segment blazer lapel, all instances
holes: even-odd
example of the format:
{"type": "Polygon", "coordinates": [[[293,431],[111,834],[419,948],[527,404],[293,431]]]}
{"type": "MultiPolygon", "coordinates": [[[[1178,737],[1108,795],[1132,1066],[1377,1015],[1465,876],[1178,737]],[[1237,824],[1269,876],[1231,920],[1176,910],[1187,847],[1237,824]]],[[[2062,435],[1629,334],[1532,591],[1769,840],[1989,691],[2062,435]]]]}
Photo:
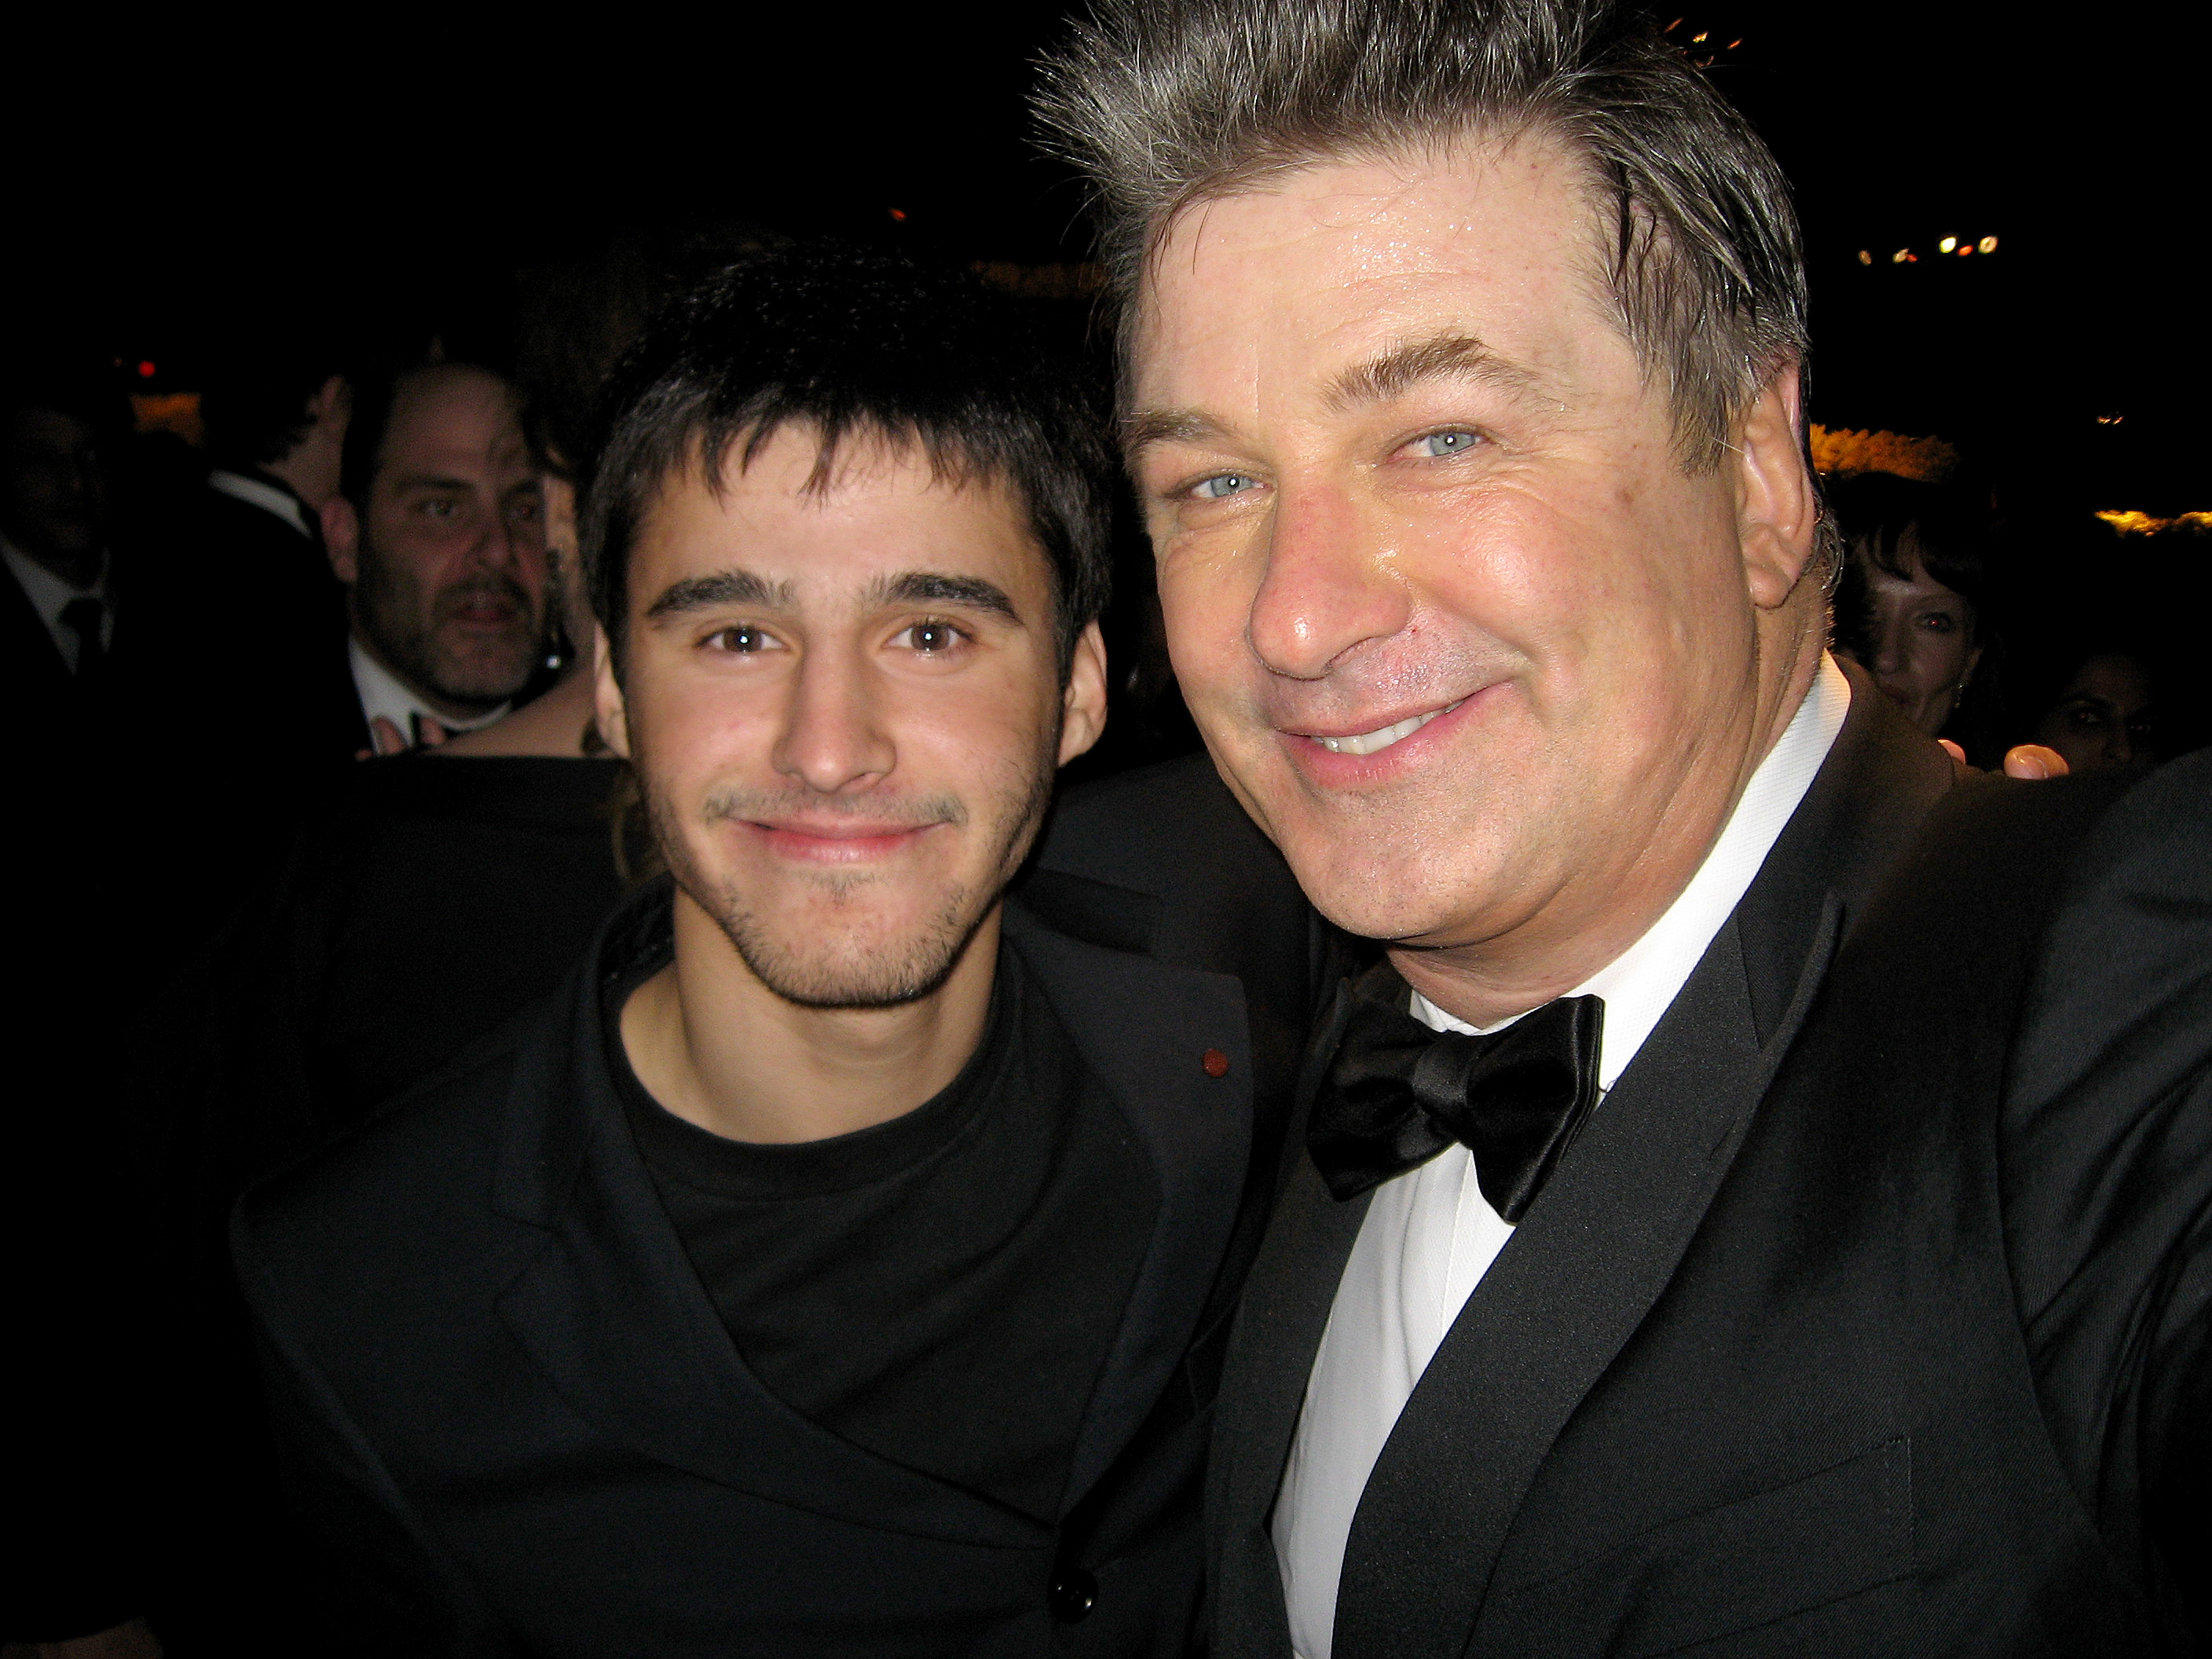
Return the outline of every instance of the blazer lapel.
{"type": "Polygon", "coordinates": [[[1279,1577],[1267,1527],[1314,1362],[1326,1328],[1338,1282],[1368,1209],[1369,1194],[1342,1203],[1330,1196],[1304,1147],[1304,1127],[1314,1095],[1349,1014],[1349,997],[1340,983],[1329,1012],[1316,1028],[1299,1076],[1273,1218],[1246,1284],[1228,1347],[1208,1474],[1209,1592],[1214,1602],[1215,1650],[1225,1659],[1287,1651],[1289,1640],[1279,1577]]]}
{"type": "Polygon", "coordinates": [[[989,1546],[1035,1547],[1044,1531],[1035,1521],[854,1447],[784,1406],[746,1370],[673,1231],[634,1146],[609,1083],[595,988],[587,972],[565,1002],[568,1042],[530,1046],[543,1059],[516,1075],[494,1197],[496,1208],[544,1233],[544,1243],[502,1294],[500,1310],[514,1335],[570,1407],[611,1437],[646,1457],[776,1503],[865,1527],[989,1546]]]}
{"type": "Polygon", "coordinates": [[[1073,1451],[1064,1508],[1078,1503],[1136,1435],[1187,1356],[1215,1285],[1235,1225],[1252,1144],[1254,1073],[1243,989],[1233,978],[1172,967],[1079,941],[1037,926],[1010,908],[1007,933],[1041,985],[1087,1067],[1103,1084],[1148,1157],[1158,1184],[1158,1209],[1152,1237],[1073,1451]],[[1210,1052],[1227,1063],[1208,1069],[1210,1052]]]}
{"type": "Polygon", "coordinates": [[[1334,1651],[1343,1659],[1464,1652],[1513,1516],[1562,1427],[1664,1289],[1735,1158],[1756,1107],[1812,1006],[1843,932],[1954,778],[1948,757],[1906,726],[1863,677],[1853,674],[1853,709],[1828,758],[1742,901],[1465,1307],[1408,1401],[1370,1479],[1350,1535],[1338,1604],[1334,1651]]]}

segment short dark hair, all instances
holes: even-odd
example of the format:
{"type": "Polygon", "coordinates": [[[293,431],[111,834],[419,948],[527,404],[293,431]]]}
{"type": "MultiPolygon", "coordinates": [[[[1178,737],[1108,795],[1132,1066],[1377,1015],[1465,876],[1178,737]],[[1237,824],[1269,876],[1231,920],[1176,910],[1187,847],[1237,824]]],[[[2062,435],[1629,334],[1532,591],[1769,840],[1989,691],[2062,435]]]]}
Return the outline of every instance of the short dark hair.
{"type": "Polygon", "coordinates": [[[310,427],[309,403],[333,376],[348,374],[347,353],[334,339],[304,337],[292,339],[230,341],[214,356],[202,379],[200,410],[210,459],[217,465],[257,467],[283,460],[299,444],[310,427]]]}
{"type": "Polygon", "coordinates": [[[1036,106],[1054,147],[1090,177],[1110,286],[1126,305],[1169,227],[1183,209],[1320,162],[1418,153],[1457,137],[1547,132],[1563,142],[1588,168],[1608,291],[1626,339],[1671,391],[1678,446],[1686,463],[1700,470],[1722,460],[1735,417],[1778,369],[1805,359],[1807,292],[1800,233],[1786,180],[1767,147],[1689,61],[1636,9],[1608,0],[1098,0],[1093,19],[1047,60],[1036,106]]]}
{"type": "Polygon", "coordinates": [[[717,490],[732,451],[744,466],[784,427],[810,427],[820,443],[813,485],[828,486],[840,445],[861,435],[920,447],[940,478],[1000,480],[1022,501],[1054,579],[1056,631],[1064,665],[1082,629],[1103,611],[1110,590],[1110,526],[1117,476],[1099,387],[1077,362],[1049,346],[1021,301],[994,293],[968,276],[884,255],[816,247],[775,253],[733,267],[676,302],[626,356],[607,387],[586,474],[580,537],[593,609],[621,663],[631,548],[645,514],[672,477],[692,466],[717,490]]]}
{"type": "Polygon", "coordinates": [[[1921,566],[1929,578],[1962,596],[1975,610],[1978,631],[1988,600],[1993,514],[1970,485],[1938,484],[1881,473],[1864,473],[1828,485],[1829,505],[1853,558],[1902,580],[1913,579],[1912,560],[1902,541],[1911,530],[1921,566]]]}

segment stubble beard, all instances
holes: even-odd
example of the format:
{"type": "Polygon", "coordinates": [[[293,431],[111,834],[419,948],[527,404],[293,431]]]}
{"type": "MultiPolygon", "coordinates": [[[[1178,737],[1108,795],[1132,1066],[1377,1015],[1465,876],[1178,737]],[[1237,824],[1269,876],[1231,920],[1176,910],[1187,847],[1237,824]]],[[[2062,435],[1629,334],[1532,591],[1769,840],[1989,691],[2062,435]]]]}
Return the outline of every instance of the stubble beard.
{"type": "Polygon", "coordinates": [[[534,663],[538,620],[526,592],[510,578],[494,574],[429,595],[406,573],[371,555],[363,559],[362,580],[355,599],[364,629],[394,670],[421,690],[450,704],[491,708],[515,696],[527,682],[534,663]],[[444,625],[443,609],[450,595],[477,591],[492,591],[511,600],[518,613],[512,641],[484,641],[467,652],[456,647],[444,625]]]}
{"type": "MultiPolygon", "coordinates": [[[[1049,804],[1056,769],[1049,762],[1059,740],[1056,728],[1046,750],[1022,779],[993,798],[1006,804],[993,837],[992,858],[983,867],[997,878],[987,892],[975,883],[953,883],[924,923],[890,939],[860,926],[840,929],[836,939],[783,937],[750,905],[734,881],[716,881],[693,859],[679,813],[663,789],[647,781],[644,794],[654,838],[678,888],[714,921],[753,975],[781,999],[810,1008],[850,1009],[892,1006],[925,998],[945,982],[1017,868],[1049,804]]],[[[776,817],[771,801],[837,812],[854,810],[836,799],[811,794],[725,791],[710,797],[699,815],[705,829],[731,817],[776,817]]],[[[812,877],[815,890],[856,924],[865,921],[867,894],[883,878],[872,872],[832,872],[812,877]]],[[[957,830],[970,821],[967,807],[955,797],[922,800],[908,822],[941,822],[957,830]]]]}

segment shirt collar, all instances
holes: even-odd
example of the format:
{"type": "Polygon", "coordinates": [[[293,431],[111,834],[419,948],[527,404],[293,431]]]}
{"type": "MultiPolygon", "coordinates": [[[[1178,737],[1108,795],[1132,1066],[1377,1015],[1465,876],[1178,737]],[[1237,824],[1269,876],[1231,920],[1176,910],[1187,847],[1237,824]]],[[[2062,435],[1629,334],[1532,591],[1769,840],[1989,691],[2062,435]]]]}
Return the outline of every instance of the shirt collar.
{"type": "MultiPolygon", "coordinates": [[[[1568,994],[1601,996],[1605,1001],[1599,1081],[1601,1089],[1610,1089],[1672,1002],[1747,889],[1827,757],[1850,708],[1850,685],[1832,659],[1824,653],[1814,683],[1780,738],[1759,765],[1697,872],[1658,921],[1626,951],[1568,994]]],[[[1448,1014],[1415,991],[1410,1010],[1433,1030],[1473,1033],[1479,1030],[1448,1014]]]]}
{"type": "Polygon", "coordinates": [[[458,733],[478,730],[495,722],[512,710],[511,702],[475,719],[458,719],[439,713],[368,653],[358,637],[349,637],[349,655],[353,680],[359,696],[365,724],[382,716],[411,743],[415,735],[414,717],[436,722],[449,732],[458,733]]]}
{"type": "Polygon", "coordinates": [[[0,555],[49,630],[58,628],[64,606],[76,599],[94,598],[108,605],[109,558],[103,550],[100,574],[89,587],[77,588],[63,580],[5,538],[0,536],[0,555]]]}
{"type": "Polygon", "coordinates": [[[311,541],[316,539],[303,502],[293,493],[271,482],[224,469],[213,470],[206,480],[210,489],[264,510],[286,523],[311,541]]]}

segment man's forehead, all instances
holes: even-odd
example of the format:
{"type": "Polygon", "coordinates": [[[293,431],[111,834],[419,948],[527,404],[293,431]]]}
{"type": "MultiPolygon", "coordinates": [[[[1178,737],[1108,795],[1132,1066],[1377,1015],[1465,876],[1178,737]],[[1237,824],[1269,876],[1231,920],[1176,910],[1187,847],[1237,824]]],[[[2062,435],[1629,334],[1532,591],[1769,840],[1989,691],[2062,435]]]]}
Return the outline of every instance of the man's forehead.
{"type": "Polygon", "coordinates": [[[526,460],[527,447],[521,430],[518,402],[507,384],[487,371],[458,367],[417,371],[401,382],[395,392],[380,458],[385,465],[413,464],[428,456],[501,465],[526,460]]]}
{"type": "Polygon", "coordinates": [[[1133,378],[1143,402],[1170,390],[1183,371],[1234,351],[1312,377],[1322,396],[1391,345],[1454,338],[1485,341],[1491,362],[1528,358],[1552,333],[1613,330],[1586,167],[1559,143],[1533,133],[1510,142],[1470,140],[1418,155],[1317,162],[1248,191],[1192,204],[1176,216],[1144,270],[1133,341],[1133,378]]]}
{"type": "Polygon", "coordinates": [[[838,447],[823,468],[820,441],[811,434],[794,429],[773,434],[747,458],[745,443],[733,442],[711,479],[696,447],[689,463],[672,470],[651,498],[636,545],[664,580],[684,568],[708,568],[733,560],[773,580],[785,597],[877,589],[884,571],[917,568],[975,571],[1002,580],[1032,562],[1039,577],[1047,575],[1046,562],[1023,505],[1009,484],[991,474],[934,466],[922,447],[865,439],[838,447]]]}

